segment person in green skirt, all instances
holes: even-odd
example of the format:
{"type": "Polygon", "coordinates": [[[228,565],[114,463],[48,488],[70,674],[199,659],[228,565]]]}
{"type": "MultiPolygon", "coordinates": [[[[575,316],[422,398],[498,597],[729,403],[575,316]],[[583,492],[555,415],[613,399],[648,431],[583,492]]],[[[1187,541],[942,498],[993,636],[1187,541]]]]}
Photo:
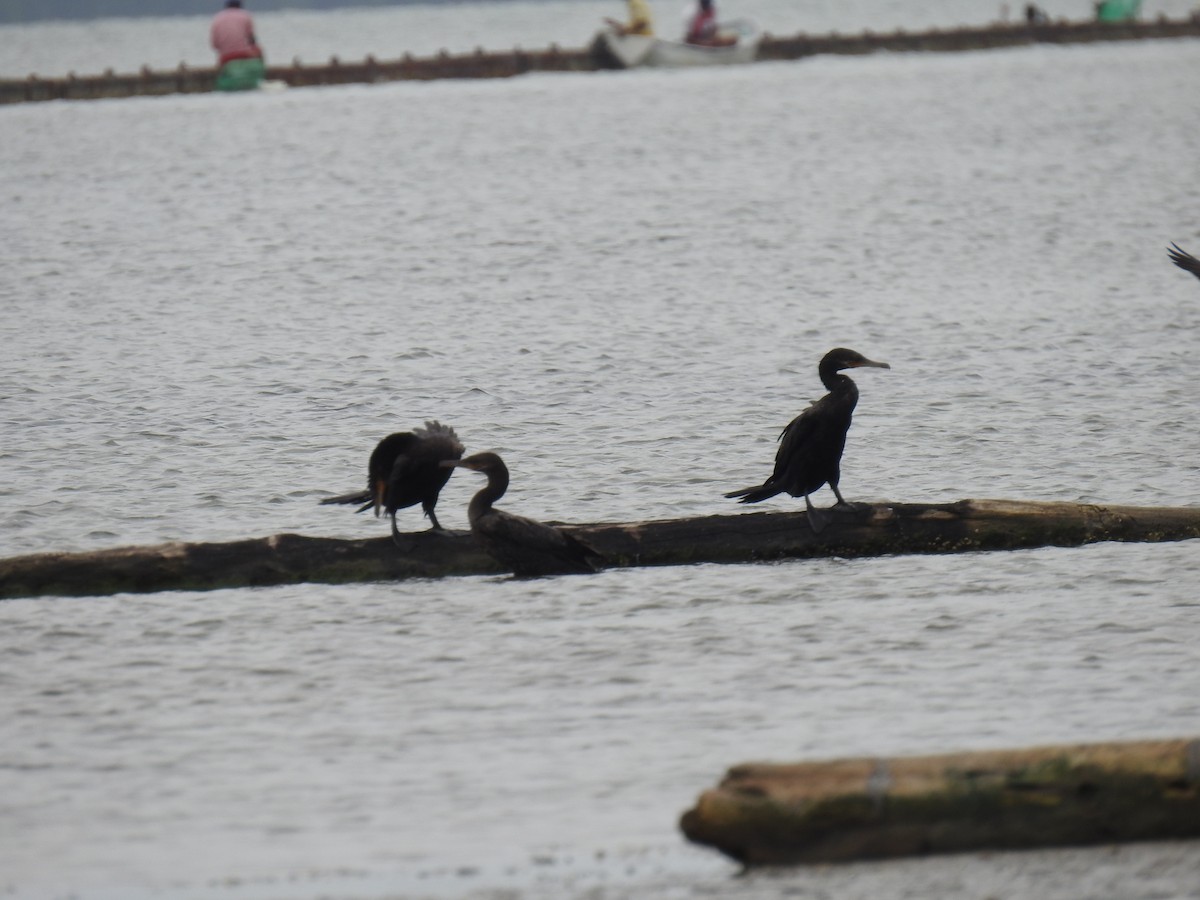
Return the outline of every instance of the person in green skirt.
{"type": "Polygon", "coordinates": [[[1095,3],[1096,17],[1098,21],[1111,22],[1121,22],[1135,20],[1140,12],[1141,0],[1103,0],[1095,3]]]}
{"type": "Polygon", "coordinates": [[[252,89],[257,87],[265,75],[265,68],[262,51],[255,36],[252,16],[242,8],[241,0],[227,0],[225,7],[214,16],[210,29],[210,43],[218,55],[218,72],[216,89],[227,91],[252,89]]]}

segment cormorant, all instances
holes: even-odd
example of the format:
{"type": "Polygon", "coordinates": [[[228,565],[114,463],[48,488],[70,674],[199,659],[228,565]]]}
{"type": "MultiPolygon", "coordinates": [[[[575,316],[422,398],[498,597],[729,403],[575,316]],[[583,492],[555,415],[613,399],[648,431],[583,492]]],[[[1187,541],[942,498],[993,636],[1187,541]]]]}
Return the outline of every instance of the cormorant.
{"type": "Polygon", "coordinates": [[[1174,264],[1200,278],[1200,260],[1179,248],[1176,244],[1172,243],[1168,254],[1174,264]]]}
{"type": "Polygon", "coordinates": [[[601,566],[604,558],[583,542],[558,528],[493,508],[493,504],[505,494],[509,484],[509,472],[502,458],[494,452],[482,452],[460,460],[444,462],[442,466],[467,468],[487,475],[487,484],[469,501],[468,516],[472,534],[488,553],[520,577],[596,572],[601,566]]]}
{"type": "Polygon", "coordinates": [[[412,432],[394,433],[381,440],[372,453],[368,465],[368,488],[364,491],[322,499],[320,504],[363,504],[356,513],[374,507],[376,517],[384,510],[390,518],[393,540],[400,539],[396,521],[396,511],[420,503],[434,530],[442,530],[434,512],[440,492],[453,472],[441,463],[461,459],[464,449],[453,429],[436,421],[427,421],[424,428],[414,428],[412,432]]]}
{"type": "Polygon", "coordinates": [[[760,486],[748,488],[726,494],[727,498],[737,498],[743,503],[755,503],[785,492],[794,497],[804,495],[810,524],[817,533],[827,525],[827,518],[813,507],[809,495],[827,483],[836,495],[838,506],[847,505],[839,490],[840,464],[846,437],[859,396],[855,383],[847,376],[838,374],[841,370],[862,367],[891,368],[887,363],[875,362],[852,350],[837,348],[828,352],[819,363],[819,376],[829,393],[800,413],[780,434],[781,444],[777,452],[774,471],[770,478],[760,486]]]}

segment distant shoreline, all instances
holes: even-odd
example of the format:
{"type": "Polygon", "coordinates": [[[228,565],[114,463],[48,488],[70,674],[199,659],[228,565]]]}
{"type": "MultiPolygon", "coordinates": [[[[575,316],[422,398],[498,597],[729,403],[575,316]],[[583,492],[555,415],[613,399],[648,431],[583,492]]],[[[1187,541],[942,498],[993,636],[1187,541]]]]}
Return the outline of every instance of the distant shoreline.
{"type": "MultiPolygon", "coordinates": [[[[212,15],[223,5],[222,0],[92,0],[40,0],[36,4],[15,0],[0,0],[0,25],[18,25],[57,21],[89,21],[110,19],[206,16],[212,15]]],[[[427,5],[449,5],[459,0],[248,0],[247,5],[255,13],[286,11],[326,11],[340,9],[427,5]]]]}
{"type": "MultiPolygon", "coordinates": [[[[805,34],[779,38],[768,35],[758,44],[756,61],[792,60],[821,55],[860,55],[877,52],[950,52],[1009,48],[1039,44],[1068,44],[1200,37],[1200,15],[1186,19],[1115,23],[1087,21],[1039,24],[1015,23],[946,30],[813,36],[805,34]]],[[[611,62],[589,48],[565,49],[553,46],[541,51],[512,50],[451,55],[445,52],[421,58],[406,54],[402,59],[380,61],[372,55],[361,61],[346,62],[333,58],[328,64],[305,66],[296,61],[289,65],[267,67],[266,80],[275,88],[379,83],[412,80],[504,78],[535,72],[584,72],[613,67],[611,62]]],[[[62,100],[91,100],[184,93],[206,93],[214,90],[217,72],[214,67],[190,68],[181,64],[176,69],[155,71],[144,65],[139,72],[120,75],[110,69],[100,75],[57,78],[0,79],[0,106],[17,103],[62,100]]]]}

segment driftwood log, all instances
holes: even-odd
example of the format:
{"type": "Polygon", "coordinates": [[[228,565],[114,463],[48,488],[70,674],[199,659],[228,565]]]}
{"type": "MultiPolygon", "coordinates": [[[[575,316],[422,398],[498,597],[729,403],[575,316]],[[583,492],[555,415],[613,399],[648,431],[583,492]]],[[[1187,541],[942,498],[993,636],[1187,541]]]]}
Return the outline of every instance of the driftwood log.
{"type": "MultiPolygon", "coordinates": [[[[940,504],[860,504],[851,509],[830,509],[831,524],[818,535],[810,529],[805,512],[761,512],[632,523],[561,526],[593,546],[614,567],[746,562],[811,557],[857,557],[913,553],[944,553],[1078,545],[1100,541],[1172,541],[1200,537],[1200,508],[1153,508],[994,500],[967,500],[940,504]]],[[[45,553],[0,560],[0,599],[49,595],[78,596],[171,590],[197,590],[310,582],[342,583],[498,573],[503,570],[477,547],[468,532],[406,534],[404,547],[396,547],[389,538],[350,540],[284,535],[222,543],[177,543],[76,553],[45,553]]]]}
{"type": "Polygon", "coordinates": [[[893,759],[855,759],[795,764],[749,764],[732,768],[719,787],[703,793],[694,808],[682,815],[681,828],[689,840],[713,847],[747,865],[805,864],[982,850],[1063,846],[1200,836],[1200,739],[1051,747],[893,759]]]}

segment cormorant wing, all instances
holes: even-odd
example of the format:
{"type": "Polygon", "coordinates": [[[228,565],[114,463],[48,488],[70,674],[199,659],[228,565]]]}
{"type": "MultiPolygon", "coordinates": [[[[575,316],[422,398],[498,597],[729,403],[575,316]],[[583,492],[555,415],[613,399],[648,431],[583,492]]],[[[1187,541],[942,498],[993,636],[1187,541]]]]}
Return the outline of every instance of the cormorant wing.
{"type": "Polygon", "coordinates": [[[403,479],[413,466],[415,462],[412,455],[407,452],[402,452],[395,457],[389,475],[389,483],[396,483],[396,479],[403,479]]]}
{"type": "Polygon", "coordinates": [[[1176,244],[1172,243],[1168,254],[1174,264],[1200,278],[1200,260],[1178,247],[1176,244]]]}
{"type": "Polygon", "coordinates": [[[381,440],[372,453],[368,465],[368,491],[374,495],[378,481],[388,481],[397,471],[396,464],[402,456],[412,452],[420,443],[420,438],[411,432],[393,433],[381,440]]]}
{"type": "Polygon", "coordinates": [[[578,539],[555,527],[527,518],[498,510],[494,510],[474,525],[487,548],[518,575],[540,575],[594,572],[598,570],[603,559],[598,553],[578,539]]]}
{"type": "Polygon", "coordinates": [[[812,439],[819,427],[819,417],[820,401],[816,401],[794,418],[781,432],[778,439],[781,443],[776,455],[775,477],[781,476],[786,468],[812,439]]]}

